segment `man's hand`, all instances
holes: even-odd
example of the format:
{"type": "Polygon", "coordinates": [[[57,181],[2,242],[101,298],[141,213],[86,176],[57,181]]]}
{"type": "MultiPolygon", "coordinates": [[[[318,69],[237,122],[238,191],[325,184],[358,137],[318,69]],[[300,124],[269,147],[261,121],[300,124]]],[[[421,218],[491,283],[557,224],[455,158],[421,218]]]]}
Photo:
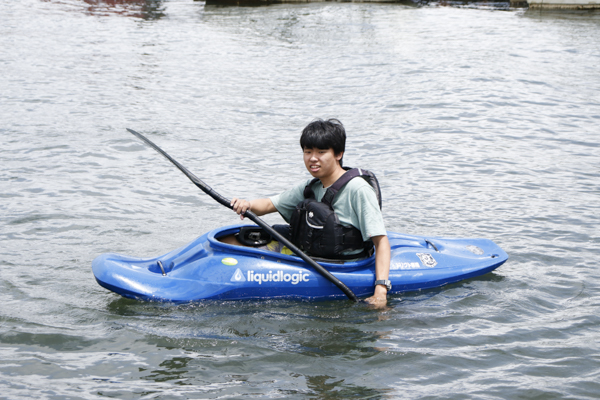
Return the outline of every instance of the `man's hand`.
{"type": "Polygon", "coordinates": [[[244,216],[243,214],[247,211],[251,209],[251,202],[243,199],[233,198],[233,199],[230,204],[232,207],[233,211],[240,215],[240,219],[244,220],[244,216]]]}
{"type": "Polygon", "coordinates": [[[377,285],[375,288],[374,295],[364,300],[376,309],[382,309],[386,307],[387,303],[387,290],[385,286],[381,285],[377,285]]]}

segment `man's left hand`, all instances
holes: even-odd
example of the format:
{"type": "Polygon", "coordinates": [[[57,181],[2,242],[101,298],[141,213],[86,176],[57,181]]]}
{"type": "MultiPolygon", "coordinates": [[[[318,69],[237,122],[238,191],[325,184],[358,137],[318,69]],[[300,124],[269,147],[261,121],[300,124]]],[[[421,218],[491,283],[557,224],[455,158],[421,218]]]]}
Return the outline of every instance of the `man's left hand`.
{"type": "Polygon", "coordinates": [[[387,289],[382,285],[377,285],[375,288],[374,295],[364,300],[376,309],[382,309],[386,307],[387,303],[387,289]]]}

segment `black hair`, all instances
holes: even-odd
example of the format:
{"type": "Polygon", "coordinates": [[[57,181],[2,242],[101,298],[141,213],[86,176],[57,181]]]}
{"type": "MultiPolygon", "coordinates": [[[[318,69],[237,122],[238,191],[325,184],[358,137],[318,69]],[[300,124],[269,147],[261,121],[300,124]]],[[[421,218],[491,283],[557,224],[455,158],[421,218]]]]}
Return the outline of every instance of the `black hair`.
{"type": "MultiPolygon", "coordinates": [[[[343,125],[338,119],[329,119],[325,121],[321,119],[317,119],[306,126],[303,131],[300,140],[301,149],[309,148],[326,149],[333,149],[335,156],[345,151],[346,133],[343,125]]],[[[340,166],[342,166],[342,159],[340,159],[340,166]]]]}

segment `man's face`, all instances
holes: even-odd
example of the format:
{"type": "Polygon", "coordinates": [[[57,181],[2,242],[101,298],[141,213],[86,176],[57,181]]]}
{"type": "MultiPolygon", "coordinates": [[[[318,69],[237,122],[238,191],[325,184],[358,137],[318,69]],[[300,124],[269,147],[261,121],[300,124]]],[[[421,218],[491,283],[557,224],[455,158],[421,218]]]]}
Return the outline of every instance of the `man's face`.
{"type": "Polygon", "coordinates": [[[342,153],[335,155],[333,149],[304,148],[304,162],[307,169],[313,177],[320,178],[327,177],[336,172],[339,167],[340,169],[339,162],[344,154],[342,153]]]}

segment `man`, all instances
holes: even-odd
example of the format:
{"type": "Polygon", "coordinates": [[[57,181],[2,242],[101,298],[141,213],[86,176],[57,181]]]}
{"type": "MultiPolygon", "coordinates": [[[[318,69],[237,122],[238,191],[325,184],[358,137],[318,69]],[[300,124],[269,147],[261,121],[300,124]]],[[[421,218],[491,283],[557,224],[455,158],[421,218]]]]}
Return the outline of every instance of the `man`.
{"type": "MultiPolygon", "coordinates": [[[[315,120],[304,129],[300,139],[305,166],[314,179],[300,184],[276,196],[249,201],[235,198],[231,202],[234,211],[242,216],[248,209],[259,216],[278,211],[287,222],[291,222],[292,242],[306,242],[306,235],[302,236],[307,227],[303,226],[305,218],[298,218],[299,213],[306,212],[306,207],[313,207],[315,202],[321,202],[327,190],[347,172],[342,166],[346,137],[345,130],[341,122],[335,119],[325,120],[315,120]],[[315,196],[311,202],[304,196],[308,193],[315,196]]],[[[359,257],[365,249],[374,246],[376,254],[376,283],[373,295],[365,300],[376,307],[384,307],[387,302],[387,288],[390,264],[390,247],[376,193],[373,187],[364,179],[358,177],[348,181],[336,194],[332,202],[333,211],[337,216],[342,227],[335,227],[334,232],[348,232],[348,236],[355,238],[354,244],[339,251],[340,258],[359,257]]],[[[325,237],[323,243],[331,242],[331,238],[325,237]]],[[[312,239],[312,233],[307,236],[312,239]]]]}

